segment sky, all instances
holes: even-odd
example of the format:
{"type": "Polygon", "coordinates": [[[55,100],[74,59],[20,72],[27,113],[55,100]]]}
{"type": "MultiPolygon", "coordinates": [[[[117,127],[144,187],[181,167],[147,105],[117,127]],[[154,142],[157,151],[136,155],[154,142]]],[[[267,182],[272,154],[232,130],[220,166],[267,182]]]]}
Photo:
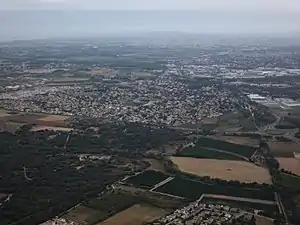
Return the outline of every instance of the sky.
{"type": "Polygon", "coordinates": [[[288,13],[291,12],[296,12],[300,13],[300,0],[0,0],[0,8],[3,9],[77,9],[120,10],[197,10],[195,9],[201,10],[205,9],[210,10],[230,10],[253,11],[263,11],[272,12],[276,11],[288,13]]]}
{"type": "Polygon", "coordinates": [[[155,31],[176,31],[194,33],[275,33],[296,32],[300,32],[300,0],[0,0],[0,40],[19,39],[26,39],[56,37],[79,36],[95,36],[110,33],[115,33],[155,31]]]}

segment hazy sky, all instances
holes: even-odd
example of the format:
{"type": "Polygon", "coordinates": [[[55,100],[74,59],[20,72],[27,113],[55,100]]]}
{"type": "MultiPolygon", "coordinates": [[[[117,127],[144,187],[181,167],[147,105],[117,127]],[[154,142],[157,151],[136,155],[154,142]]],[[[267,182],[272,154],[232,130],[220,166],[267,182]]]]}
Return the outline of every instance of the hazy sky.
{"type": "Polygon", "coordinates": [[[127,9],[136,10],[148,10],[157,9],[162,10],[180,9],[178,10],[188,9],[192,10],[199,9],[207,9],[214,10],[218,9],[223,10],[262,11],[272,12],[273,11],[286,12],[284,13],[292,12],[296,12],[300,13],[300,0],[0,0],[0,8],[3,9],[54,9],[93,9],[98,9],[102,10],[104,9],[123,10],[127,9]]]}
{"type": "Polygon", "coordinates": [[[155,31],[180,31],[194,33],[275,33],[296,32],[300,32],[300,0],[0,0],[0,39],[7,39],[40,38],[55,37],[100,35],[106,33],[111,33],[155,31]],[[123,10],[119,13],[115,10],[123,10]]]}

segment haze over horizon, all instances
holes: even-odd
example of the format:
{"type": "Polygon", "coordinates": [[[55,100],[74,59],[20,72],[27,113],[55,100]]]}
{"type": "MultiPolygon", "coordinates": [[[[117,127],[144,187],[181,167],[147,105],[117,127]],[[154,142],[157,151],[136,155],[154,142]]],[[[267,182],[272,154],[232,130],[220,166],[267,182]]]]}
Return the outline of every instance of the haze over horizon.
{"type": "Polygon", "coordinates": [[[300,20],[300,0],[290,0],[288,5],[286,2],[278,0],[254,0],[250,1],[232,0],[223,1],[219,0],[154,0],[150,1],[132,0],[112,0],[108,1],[100,0],[29,0],[25,1],[19,0],[1,0],[0,9],[0,23],[1,29],[0,40],[47,38],[72,37],[78,37],[95,36],[109,34],[127,34],[133,32],[174,31],[178,32],[201,33],[242,33],[265,34],[299,32],[300,30],[298,23],[300,20]]]}

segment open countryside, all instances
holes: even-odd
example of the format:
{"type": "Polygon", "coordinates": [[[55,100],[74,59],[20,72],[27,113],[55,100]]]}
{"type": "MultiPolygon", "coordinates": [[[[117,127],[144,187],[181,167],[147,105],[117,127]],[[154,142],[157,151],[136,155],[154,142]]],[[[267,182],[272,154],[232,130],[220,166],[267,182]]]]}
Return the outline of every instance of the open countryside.
{"type": "Polygon", "coordinates": [[[210,136],[208,137],[216,140],[225,141],[233,144],[244,145],[252,147],[258,147],[259,145],[259,139],[250,137],[231,136],[226,135],[228,136],[214,135],[216,136],[210,136]]]}
{"type": "Polygon", "coordinates": [[[102,222],[96,225],[140,225],[145,223],[146,222],[150,222],[163,216],[169,213],[170,212],[151,206],[142,204],[137,204],[121,212],[102,222]]]}
{"type": "Polygon", "coordinates": [[[240,161],[225,160],[205,159],[200,159],[184,157],[171,157],[172,162],[177,165],[177,166],[181,171],[199,176],[208,176],[213,178],[217,178],[225,180],[236,180],[241,182],[250,183],[254,183],[252,182],[272,184],[271,177],[267,169],[255,165],[248,162],[240,161]]]}
{"type": "Polygon", "coordinates": [[[229,142],[218,140],[213,139],[204,137],[200,137],[194,145],[194,147],[190,147],[183,149],[181,153],[185,153],[185,150],[198,149],[203,149],[203,148],[211,150],[217,150],[222,151],[226,153],[226,152],[233,155],[237,155],[245,158],[249,158],[255,153],[256,149],[256,148],[238,144],[234,144],[229,142]]]}
{"type": "Polygon", "coordinates": [[[31,131],[39,131],[46,130],[61,131],[68,132],[72,130],[72,128],[62,127],[47,126],[39,125],[35,125],[37,126],[33,126],[31,129],[31,131]]]}
{"type": "Polygon", "coordinates": [[[286,158],[294,157],[294,152],[299,153],[300,153],[300,147],[297,143],[292,141],[290,142],[268,141],[268,145],[270,149],[273,153],[275,157],[288,157],[286,158]]]}
{"type": "Polygon", "coordinates": [[[279,164],[281,169],[283,169],[287,171],[289,171],[299,176],[300,176],[300,159],[298,158],[291,158],[279,157],[275,159],[279,162],[279,164]]]}

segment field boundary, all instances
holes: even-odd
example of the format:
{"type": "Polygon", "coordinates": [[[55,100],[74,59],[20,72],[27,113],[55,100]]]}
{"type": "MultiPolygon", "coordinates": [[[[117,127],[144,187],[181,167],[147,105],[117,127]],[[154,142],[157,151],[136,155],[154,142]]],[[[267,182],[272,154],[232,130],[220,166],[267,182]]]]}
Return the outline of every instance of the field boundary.
{"type": "Polygon", "coordinates": [[[203,147],[203,148],[208,150],[213,151],[224,153],[231,155],[236,156],[242,159],[244,159],[244,160],[249,162],[249,158],[246,157],[235,153],[229,152],[225,150],[215,149],[216,148],[203,147]]]}
{"type": "Polygon", "coordinates": [[[201,199],[206,197],[208,198],[212,198],[228,200],[239,201],[243,202],[256,203],[264,204],[269,205],[278,205],[276,201],[263,200],[259,199],[246,198],[230,196],[225,195],[209,194],[203,194],[201,197],[201,199]]]}

